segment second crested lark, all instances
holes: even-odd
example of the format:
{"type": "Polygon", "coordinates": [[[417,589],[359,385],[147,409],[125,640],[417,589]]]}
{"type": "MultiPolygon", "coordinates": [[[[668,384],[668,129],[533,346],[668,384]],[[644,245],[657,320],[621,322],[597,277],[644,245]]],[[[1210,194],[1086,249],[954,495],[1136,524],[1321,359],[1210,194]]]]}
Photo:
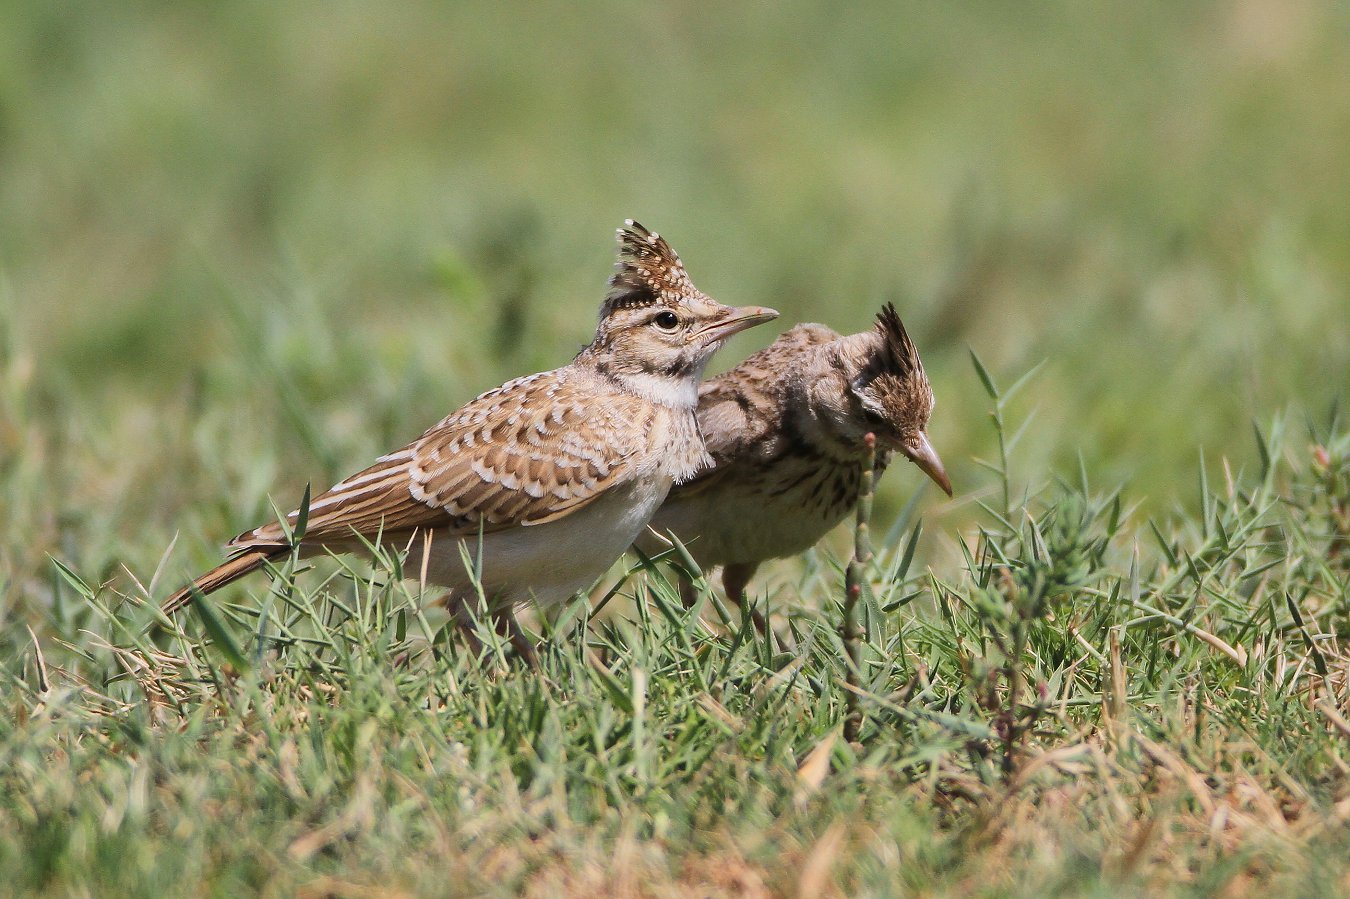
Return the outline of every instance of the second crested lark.
{"type": "MultiPolygon", "coordinates": [[[[879,313],[873,330],[845,337],[820,324],[800,324],[735,368],[701,385],[698,418],[714,466],[673,490],[637,545],[651,554],[664,548],[657,535],[674,532],[701,567],[724,566],[723,583],[729,600],[738,600],[761,561],[793,555],[811,547],[854,508],[860,491],[867,432],[876,434],[878,474],[896,451],[911,460],[951,496],[951,483],[925,432],[935,399],[917,352],[894,308],[889,304],[879,313]]],[[[683,593],[691,601],[690,583],[683,583],[683,593]]]]}
{"type": "MultiPolygon", "coordinates": [[[[329,552],[363,552],[376,541],[408,553],[404,571],[450,589],[450,608],[461,613],[476,595],[471,570],[477,568],[494,623],[528,654],[513,616],[514,608],[532,600],[546,606],[566,599],[598,578],[635,539],[674,485],[692,478],[709,461],[695,419],[698,384],[709,357],[732,334],[777,316],[771,308],[722,306],[695,288],[674,251],[660,236],[631,221],[619,231],[620,260],[602,308],[594,340],[565,367],[516,379],[481,395],[406,445],[313,499],[299,547],[302,557],[329,552]]],[[[228,544],[234,556],[169,597],[162,608],[170,614],[197,592],[207,594],[294,551],[279,522],[245,531],[228,544]]]]}

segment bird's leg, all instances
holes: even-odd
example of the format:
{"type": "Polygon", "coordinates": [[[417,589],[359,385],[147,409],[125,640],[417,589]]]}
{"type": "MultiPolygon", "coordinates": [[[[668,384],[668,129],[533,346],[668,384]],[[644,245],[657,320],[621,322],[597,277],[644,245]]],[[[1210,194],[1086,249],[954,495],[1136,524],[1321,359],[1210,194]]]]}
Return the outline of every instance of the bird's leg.
{"type": "Polygon", "coordinates": [[[533,668],[539,668],[539,661],[535,648],[520,626],[515,616],[513,609],[509,605],[492,613],[494,628],[499,635],[506,637],[519,655],[533,668]]]}
{"type": "Polygon", "coordinates": [[[466,602],[455,596],[453,591],[444,596],[442,601],[451,612],[455,620],[457,627],[467,649],[476,656],[481,657],[484,646],[483,641],[476,634],[477,618],[466,602]]]}
{"type": "MultiPolygon", "coordinates": [[[[730,563],[723,568],[722,579],[723,585],[728,601],[740,607],[745,598],[745,592],[748,584],[758,567],[758,563],[730,563]]],[[[758,633],[763,634],[769,630],[767,619],[759,610],[751,608],[751,616],[758,633]]]]}
{"type": "MultiPolygon", "coordinates": [[[[538,659],[535,649],[515,618],[513,607],[508,604],[503,607],[489,607],[486,613],[496,634],[508,640],[515,651],[533,667],[538,667],[538,659]]],[[[485,644],[476,634],[478,619],[468,603],[461,600],[457,602],[453,592],[447,594],[443,601],[451,608],[461,634],[469,650],[477,655],[481,655],[485,644]]]]}
{"type": "MultiPolygon", "coordinates": [[[[454,591],[449,591],[430,603],[421,607],[439,606],[449,611],[456,610],[454,591]]],[[[413,657],[413,650],[406,649],[393,658],[393,664],[397,667],[406,667],[413,657]]],[[[459,629],[464,635],[468,641],[471,637],[470,626],[459,612],[453,612],[459,629]]],[[[433,639],[427,648],[434,658],[439,659],[441,654],[433,639]]],[[[472,651],[477,652],[479,647],[473,646],[472,651]]]]}
{"type": "Polygon", "coordinates": [[[727,597],[730,602],[739,604],[744,594],[749,581],[758,567],[757,563],[733,563],[725,566],[722,575],[722,582],[727,597]]]}
{"type": "Polygon", "coordinates": [[[679,593],[681,601],[686,611],[692,609],[696,604],[698,597],[698,593],[693,580],[684,571],[678,572],[679,586],[679,593]]]}

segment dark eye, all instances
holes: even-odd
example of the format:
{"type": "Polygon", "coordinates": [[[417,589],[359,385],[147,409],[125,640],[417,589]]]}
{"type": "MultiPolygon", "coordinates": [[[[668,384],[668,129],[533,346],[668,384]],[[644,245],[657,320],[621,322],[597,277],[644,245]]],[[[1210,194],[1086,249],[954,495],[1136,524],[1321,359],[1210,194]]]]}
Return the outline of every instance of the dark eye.
{"type": "Polygon", "coordinates": [[[653,320],[654,324],[658,327],[664,330],[674,330],[679,324],[678,316],[674,313],[669,311],[662,311],[653,320]]]}

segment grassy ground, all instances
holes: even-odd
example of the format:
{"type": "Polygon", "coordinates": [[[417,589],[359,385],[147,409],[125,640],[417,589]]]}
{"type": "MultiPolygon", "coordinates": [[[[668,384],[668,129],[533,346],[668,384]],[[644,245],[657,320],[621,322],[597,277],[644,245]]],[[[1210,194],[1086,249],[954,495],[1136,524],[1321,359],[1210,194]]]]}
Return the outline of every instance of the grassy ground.
{"type": "MultiPolygon", "coordinates": [[[[15,891],[342,895],[504,892],[1109,894],[1126,885],[1165,893],[1345,892],[1347,881],[1348,428],[1333,412],[1350,370],[1350,15],[1316,0],[1187,4],[852,4],[784,3],[744,10],[601,3],[556,12],[524,4],[276,4],[248,1],[223,5],[8,3],[0,13],[0,692],[0,878],[15,891]],[[612,572],[623,599],[587,625],[596,597],[555,622],[542,676],[463,658],[388,568],[318,569],[224,594],[218,617],[185,616],[179,633],[147,641],[147,601],[218,558],[220,540],[353,470],[505,377],[561,364],[590,335],[617,224],[632,215],[668,235],[709,294],[854,331],[893,299],[919,342],[940,402],[931,429],[959,490],[955,502],[910,501],[918,474],[897,468],[883,480],[873,530],[880,552],[864,602],[863,727],[855,746],[840,737],[848,692],[838,637],[847,533],[758,581],[781,626],[773,642],[742,631],[710,598],[697,616],[679,611],[660,571],[612,572]],[[1004,389],[1039,365],[1014,397],[988,392],[967,351],[973,347],[1004,389]]],[[[733,341],[720,364],[742,357],[768,335],[733,341]]]]}
{"type": "Polygon", "coordinates": [[[1143,521],[1129,496],[1068,483],[988,511],[985,525],[965,535],[966,564],[935,572],[914,566],[917,521],[881,550],[863,591],[858,740],[840,738],[851,695],[838,629],[841,571],[824,561],[776,595],[781,631],[760,637],[711,596],[688,614],[659,569],[639,570],[616,586],[632,611],[588,624],[592,601],[583,598],[552,623],[540,673],[515,664],[494,645],[479,665],[423,613],[420,590],[396,578],[397,561],[320,576],[284,567],[269,593],[200,610],[156,645],[144,636],[154,583],[118,594],[61,567],[43,639],[13,629],[5,637],[11,712],[0,725],[0,873],[14,889],[42,893],[265,894],[800,895],[842,894],[1113,895],[1126,888],[1157,893],[1330,895],[1350,889],[1350,662],[1344,623],[1350,603],[1350,436],[1325,434],[1312,454],[1282,452],[1277,430],[1263,440],[1270,464],[1247,480],[1201,479],[1202,514],[1184,520],[1143,521]]]}

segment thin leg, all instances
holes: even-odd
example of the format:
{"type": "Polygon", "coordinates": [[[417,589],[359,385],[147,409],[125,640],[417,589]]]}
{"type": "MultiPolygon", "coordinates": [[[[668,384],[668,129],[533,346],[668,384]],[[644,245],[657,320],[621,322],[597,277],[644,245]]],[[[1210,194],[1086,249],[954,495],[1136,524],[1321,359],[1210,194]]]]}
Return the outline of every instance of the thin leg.
{"type": "Polygon", "coordinates": [[[508,607],[492,614],[494,628],[498,634],[507,637],[516,652],[533,668],[539,669],[539,660],[534,646],[521,628],[512,609],[508,607]]]}
{"type": "MultiPolygon", "coordinates": [[[[758,563],[737,563],[725,565],[722,577],[723,585],[728,601],[739,607],[745,595],[746,588],[758,567],[758,563]]],[[[763,634],[767,632],[769,627],[765,616],[757,609],[751,609],[751,616],[758,633],[763,634]]]]}
{"type": "MultiPolygon", "coordinates": [[[[508,639],[513,649],[533,667],[538,667],[538,658],[534,647],[517,622],[512,608],[508,604],[507,608],[491,610],[487,613],[494,629],[497,634],[508,639]]],[[[452,612],[467,646],[474,654],[481,655],[484,645],[475,632],[477,621],[474,614],[465,602],[456,602],[454,593],[448,593],[443,600],[452,612]]]]}
{"type": "Polygon", "coordinates": [[[737,563],[726,565],[723,570],[722,581],[727,598],[732,603],[739,604],[744,594],[749,581],[757,569],[759,563],[737,563]]]}
{"type": "Polygon", "coordinates": [[[697,602],[698,596],[694,583],[691,579],[682,573],[679,574],[679,593],[682,604],[686,610],[692,609],[697,602]]]}
{"type": "Polygon", "coordinates": [[[476,634],[477,619],[465,602],[459,600],[452,591],[446,594],[441,600],[454,617],[457,627],[467,649],[476,656],[481,656],[484,648],[484,642],[476,634]]]}

